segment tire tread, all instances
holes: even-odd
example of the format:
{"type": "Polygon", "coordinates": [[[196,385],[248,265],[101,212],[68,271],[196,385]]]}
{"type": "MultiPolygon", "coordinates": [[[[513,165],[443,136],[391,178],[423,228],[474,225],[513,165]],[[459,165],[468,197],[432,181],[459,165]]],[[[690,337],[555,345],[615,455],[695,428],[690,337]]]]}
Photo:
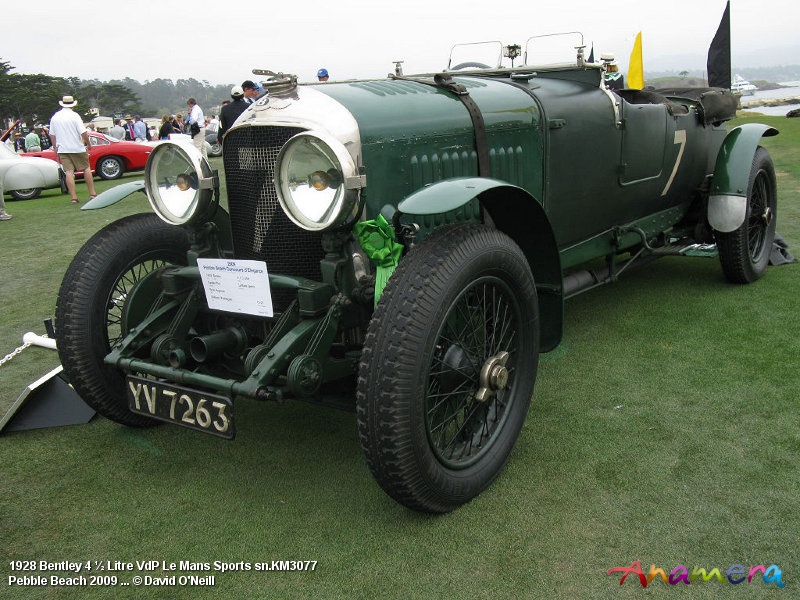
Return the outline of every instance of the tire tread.
{"type": "MultiPolygon", "coordinates": [[[[439,513],[450,511],[468,501],[488,485],[498,473],[507,456],[502,458],[500,466],[475,489],[465,491],[448,480],[430,473],[424,474],[419,467],[421,450],[411,443],[414,425],[408,417],[412,410],[413,393],[397,393],[398,389],[408,391],[419,385],[420,374],[414,367],[418,349],[424,347],[429,336],[433,334],[419,317],[418,313],[431,314],[437,310],[437,300],[445,293],[446,282],[457,275],[458,268],[478,253],[485,252],[488,244],[496,251],[515,255],[524,262],[521,251],[508,237],[494,229],[478,225],[462,225],[442,229],[431,235],[403,259],[390,279],[376,308],[365,338],[357,385],[357,411],[359,438],[372,474],[384,490],[399,503],[418,511],[439,513]]],[[[527,292],[535,295],[532,276],[524,263],[532,286],[527,292]]]]}
{"type": "Polygon", "coordinates": [[[98,328],[105,327],[105,314],[97,304],[101,301],[97,296],[103,293],[103,285],[113,284],[128,265],[144,252],[170,259],[184,260],[188,242],[185,230],[168,225],[151,213],[132,215],[114,222],[97,232],[80,250],[67,269],[58,294],[56,306],[56,334],[59,357],[70,382],[82,398],[100,414],[123,424],[134,426],[153,425],[153,420],[129,412],[124,393],[124,378],[120,372],[101,363],[108,350],[104,335],[98,328]]]}

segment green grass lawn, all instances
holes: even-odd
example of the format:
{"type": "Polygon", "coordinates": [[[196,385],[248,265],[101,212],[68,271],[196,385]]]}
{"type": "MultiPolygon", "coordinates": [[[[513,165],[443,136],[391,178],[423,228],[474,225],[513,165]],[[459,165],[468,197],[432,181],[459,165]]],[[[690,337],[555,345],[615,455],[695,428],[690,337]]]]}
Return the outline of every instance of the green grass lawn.
{"type": "MultiPolygon", "coordinates": [[[[685,597],[790,597],[800,585],[800,472],[800,411],[798,407],[800,340],[800,265],[770,267],[764,279],[748,287],[726,284],[716,259],[664,258],[620,281],[568,301],[564,342],[555,352],[543,355],[532,408],[510,462],[493,486],[472,502],[451,514],[433,517],[412,513],[391,501],[372,480],[359,447],[354,415],[291,401],[283,405],[237,402],[237,439],[231,443],[172,426],[132,430],[98,417],[87,425],[0,435],[0,597],[27,598],[193,598],[217,595],[228,598],[638,598],[654,594],[673,598],[682,591],[660,580],[643,589],[632,574],[623,586],[606,571],[640,561],[646,572],[653,563],[668,573],[678,565],[725,571],[732,565],[779,565],[785,586],[694,581],[685,597]],[[199,572],[216,576],[213,587],[16,588],[8,585],[12,561],[79,561],[249,563],[252,570],[199,572]],[[260,572],[254,563],[276,561],[317,561],[315,571],[260,572]]],[[[61,277],[78,248],[95,230],[124,215],[149,209],[143,194],[101,211],[78,211],[65,196],[51,190],[35,201],[6,203],[15,219],[0,224],[0,358],[18,346],[25,331],[43,332],[42,319],[53,314],[61,277]]],[[[783,132],[763,142],[773,155],[779,180],[778,229],[796,256],[800,251],[800,119],[762,118],[783,132]]],[[[4,413],[26,385],[59,364],[55,352],[33,346],[0,368],[0,415],[4,413]]],[[[154,572],[137,569],[105,574],[130,583],[134,575],[169,576],[160,563],[154,572]]]]}

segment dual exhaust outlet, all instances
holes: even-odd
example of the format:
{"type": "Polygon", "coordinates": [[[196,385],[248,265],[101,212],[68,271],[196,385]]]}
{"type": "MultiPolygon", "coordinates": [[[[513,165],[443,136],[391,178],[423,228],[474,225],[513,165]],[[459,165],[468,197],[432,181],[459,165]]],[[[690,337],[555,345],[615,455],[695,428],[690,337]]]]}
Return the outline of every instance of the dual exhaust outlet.
{"type": "MultiPolygon", "coordinates": [[[[196,363],[205,363],[224,354],[238,354],[245,349],[247,342],[247,334],[239,327],[230,327],[207,335],[193,337],[189,342],[188,351],[190,356],[196,363]]],[[[185,364],[186,358],[183,348],[174,348],[169,353],[168,358],[170,365],[174,368],[180,368],[185,364]]]]}

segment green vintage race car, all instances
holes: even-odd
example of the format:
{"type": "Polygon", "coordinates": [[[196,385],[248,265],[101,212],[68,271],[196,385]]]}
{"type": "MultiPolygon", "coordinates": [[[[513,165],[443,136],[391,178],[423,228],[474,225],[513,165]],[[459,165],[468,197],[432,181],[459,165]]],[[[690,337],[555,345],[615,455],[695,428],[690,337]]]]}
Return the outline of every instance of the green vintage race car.
{"type": "MultiPolygon", "coordinates": [[[[295,76],[264,72],[266,93],[243,114],[223,139],[227,211],[220,205],[220,177],[193,147],[167,141],[153,149],[143,181],[154,214],[138,214],[110,224],[87,242],[67,271],[57,300],[57,339],[62,364],[77,392],[102,415],[132,427],[167,421],[231,439],[235,432],[235,402],[300,399],[355,409],[360,439],[371,473],[386,492],[403,505],[425,512],[448,512],[478,495],[495,479],[511,453],[531,403],[539,356],[561,343],[565,298],[617,278],[625,270],[664,255],[716,254],[729,281],[748,284],[764,274],[775,232],[776,182],[772,161],[759,142],[777,131],[757,123],[726,129],[738,102],[728,89],[610,90],[604,84],[603,66],[585,62],[582,47],[568,64],[535,65],[529,47],[498,45],[496,64],[465,60],[439,73],[368,80],[299,84],[295,76]],[[522,66],[503,66],[509,57],[522,59],[522,66]]],[[[118,201],[138,186],[134,183],[116,187],[86,206],[89,210],[118,201]]]]}

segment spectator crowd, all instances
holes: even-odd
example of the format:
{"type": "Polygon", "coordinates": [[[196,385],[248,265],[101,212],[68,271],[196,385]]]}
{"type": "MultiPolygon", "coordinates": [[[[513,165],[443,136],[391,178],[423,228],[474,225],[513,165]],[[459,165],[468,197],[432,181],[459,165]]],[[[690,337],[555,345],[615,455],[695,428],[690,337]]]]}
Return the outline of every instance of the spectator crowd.
{"type": "MultiPolygon", "coordinates": [[[[194,140],[198,128],[203,130],[203,135],[215,133],[218,143],[222,143],[223,136],[239,115],[265,93],[261,85],[251,80],[244,80],[241,85],[233,86],[230,93],[231,99],[222,102],[219,117],[215,114],[206,116],[193,97],[187,100],[187,114],[185,118],[181,113],[162,115],[159,124],[152,118],[149,126],[140,115],[128,115],[114,118],[111,125],[98,130],[114,139],[139,142],[166,139],[174,133],[189,134],[194,140]],[[202,122],[197,123],[197,114],[202,118],[202,122]],[[188,104],[188,100],[193,100],[194,104],[188,104]]],[[[17,128],[13,133],[9,130],[3,141],[17,153],[36,152],[49,149],[52,145],[48,125],[38,123],[31,128],[17,128]]],[[[316,75],[319,82],[327,82],[330,76],[326,68],[320,68],[316,75]]],[[[93,124],[87,124],[88,129],[98,129],[93,124]]]]}

